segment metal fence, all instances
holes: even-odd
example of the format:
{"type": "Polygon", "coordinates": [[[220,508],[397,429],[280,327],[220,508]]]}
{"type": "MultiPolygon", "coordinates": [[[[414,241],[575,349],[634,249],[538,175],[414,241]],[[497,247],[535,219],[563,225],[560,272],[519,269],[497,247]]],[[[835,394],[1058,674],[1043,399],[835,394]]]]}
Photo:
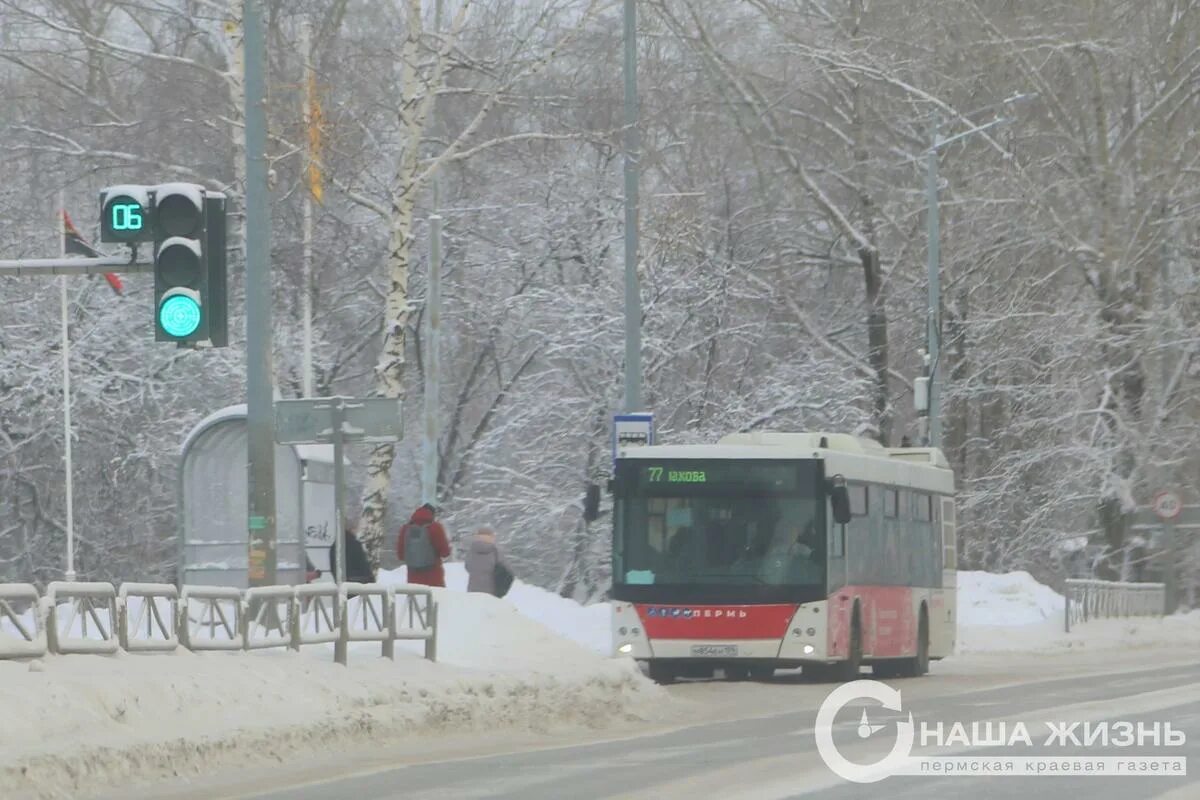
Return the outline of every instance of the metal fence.
{"type": "Polygon", "coordinates": [[[1065,602],[1065,630],[1069,632],[1072,626],[1095,619],[1163,616],[1165,609],[1165,588],[1163,583],[1133,583],[1086,579],[1071,579],[1066,581],[1065,602]]]}
{"type": "Polygon", "coordinates": [[[180,645],[193,652],[244,650],[243,625],[243,599],[241,590],[230,587],[195,587],[185,586],[182,591],[179,608],[180,618],[179,623],[180,645]]]}
{"type": "Polygon", "coordinates": [[[179,646],[178,627],[178,590],[173,584],[127,583],[121,585],[118,594],[118,638],[121,649],[130,652],[172,652],[179,646]],[[134,612],[132,622],[130,618],[131,604],[134,612]]]}
{"type": "Polygon", "coordinates": [[[0,584],[0,660],[76,653],[109,654],[118,652],[165,653],[181,648],[192,651],[242,651],[281,647],[297,650],[303,645],[334,643],[338,663],[344,663],[349,642],[379,642],[383,657],[394,658],[395,640],[424,640],[426,659],[437,660],[437,605],[428,586],[361,584],[256,587],[244,591],[229,587],[176,587],[169,584],[125,584],[53,582],[42,597],[32,584],[0,584]]]}
{"type": "Polygon", "coordinates": [[[66,654],[113,654],[119,649],[118,631],[117,592],[113,584],[55,581],[48,585],[43,603],[47,616],[48,651],[53,653],[66,654]]]}
{"type": "Polygon", "coordinates": [[[46,652],[47,640],[43,617],[40,611],[40,600],[36,587],[31,584],[0,584],[0,658],[40,656],[46,652]]]}

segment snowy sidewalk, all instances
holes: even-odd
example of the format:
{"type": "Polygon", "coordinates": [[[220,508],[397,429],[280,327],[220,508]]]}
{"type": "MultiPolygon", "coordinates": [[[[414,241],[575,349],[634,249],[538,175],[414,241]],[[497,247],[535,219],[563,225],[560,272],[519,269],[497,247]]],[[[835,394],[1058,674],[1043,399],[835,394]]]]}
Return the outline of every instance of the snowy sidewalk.
{"type": "Polygon", "coordinates": [[[600,727],[624,720],[650,717],[667,700],[667,694],[644,678],[631,661],[606,658],[561,637],[493,597],[439,590],[439,663],[428,663],[417,654],[419,643],[397,643],[396,662],[380,659],[378,645],[352,645],[349,668],[333,664],[331,646],[307,646],[299,654],[285,651],[230,653],[49,657],[30,663],[0,661],[0,796],[74,798],[93,788],[133,779],[204,773],[216,766],[247,762],[250,753],[270,760],[305,751],[345,748],[431,732],[600,727]]]}

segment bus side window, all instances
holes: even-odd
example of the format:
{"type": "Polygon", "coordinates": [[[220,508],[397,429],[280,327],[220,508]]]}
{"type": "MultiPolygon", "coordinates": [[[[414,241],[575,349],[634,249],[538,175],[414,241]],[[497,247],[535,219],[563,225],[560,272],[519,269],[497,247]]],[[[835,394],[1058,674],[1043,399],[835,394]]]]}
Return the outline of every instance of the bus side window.
{"type": "Polygon", "coordinates": [[[829,547],[830,557],[837,558],[842,558],[845,554],[845,547],[846,525],[840,525],[833,521],[831,510],[827,517],[830,521],[830,526],[829,547]]]}

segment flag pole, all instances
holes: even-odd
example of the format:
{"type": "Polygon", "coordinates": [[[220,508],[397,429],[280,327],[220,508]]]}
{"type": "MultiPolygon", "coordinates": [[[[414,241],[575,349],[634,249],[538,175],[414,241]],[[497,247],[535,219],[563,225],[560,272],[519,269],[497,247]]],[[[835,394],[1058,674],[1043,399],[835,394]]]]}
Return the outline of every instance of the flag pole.
{"type": "MultiPolygon", "coordinates": [[[[67,562],[64,577],[66,581],[74,581],[76,577],[74,566],[73,486],[71,399],[69,341],[67,275],[60,275],[61,340],[62,364],[62,387],[64,414],[64,445],[67,557],[67,562]]],[[[58,192],[58,215],[56,227],[58,233],[60,256],[65,257],[66,253],[65,205],[63,190],[58,192]]]]}

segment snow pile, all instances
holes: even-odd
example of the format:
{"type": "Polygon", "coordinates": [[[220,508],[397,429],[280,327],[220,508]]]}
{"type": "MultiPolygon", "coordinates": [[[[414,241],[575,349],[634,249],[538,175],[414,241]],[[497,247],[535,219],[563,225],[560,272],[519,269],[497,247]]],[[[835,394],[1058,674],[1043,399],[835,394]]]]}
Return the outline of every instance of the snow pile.
{"type": "Polygon", "coordinates": [[[1154,617],[1092,620],[1075,625],[1070,633],[1065,632],[1065,602],[1063,597],[1025,572],[1001,574],[964,571],[958,573],[958,653],[996,652],[1035,652],[1051,654],[1056,652],[1167,648],[1200,641],[1200,611],[1163,618],[1154,617]]]}
{"type": "Polygon", "coordinates": [[[552,729],[568,726],[599,727],[619,721],[657,715],[667,697],[628,660],[602,658],[584,646],[564,639],[495,597],[435,589],[439,610],[438,664],[420,658],[422,643],[398,642],[395,663],[379,658],[379,644],[352,644],[348,669],[332,664],[332,645],[305,646],[299,654],[282,650],[236,653],[48,657],[34,662],[0,662],[0,715],[21,724],[0,726],[0,796],[75,797],[82,788],[118,784],[129,780],[195,774],[242,762],[251,751],[270,759],[369,741],[378,746],[392,739],[439,730],[552,729]]]}
{"type": "Polygon", "coordinates": [[[959,571],[957,575],[959,626],[1022,626],[1039,624],[1054,617],[1061,623],[1065,599],[1050,588],[1038,582],[1027,572],[1022,571],[1000,574],[975,571],[959,571]]]}
{"type": "MultiPolygon", "coordinates": [[[[537,622],[561,636],[571,640],[595,653],[606,656],[612,655],[611,604],[601,603],[585,606],[539,587],[524,582],[517,578],[503,601],[521,615],[537,622]]],[[[447,589],[466,593],[467,573],[461,561],[444,564],[447,589]]],[[[387,584],[401,584],[406,582],[407,569],[403,566],[397,569],[380,571],[378,581],[387,584]]]]}

